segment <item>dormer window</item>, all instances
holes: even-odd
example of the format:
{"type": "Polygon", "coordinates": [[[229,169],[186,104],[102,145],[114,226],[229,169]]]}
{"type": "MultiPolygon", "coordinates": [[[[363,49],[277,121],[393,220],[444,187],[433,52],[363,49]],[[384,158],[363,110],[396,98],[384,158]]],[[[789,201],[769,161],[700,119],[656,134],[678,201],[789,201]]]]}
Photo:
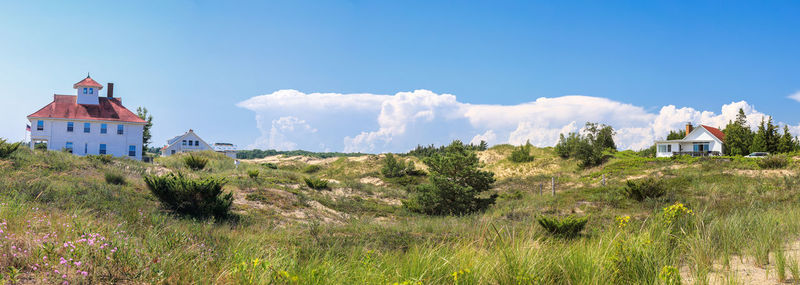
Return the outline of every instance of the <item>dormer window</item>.
{"type": "Polygon", "coordinates": [[[87,90],[89,90],[87,88],[83,88],[83,94],[87,94],[87,90]]]}
{"type": "Polygon", "coordinates": [[[89,94],[93,94],[93,88],[89,88],[89,94]]]}

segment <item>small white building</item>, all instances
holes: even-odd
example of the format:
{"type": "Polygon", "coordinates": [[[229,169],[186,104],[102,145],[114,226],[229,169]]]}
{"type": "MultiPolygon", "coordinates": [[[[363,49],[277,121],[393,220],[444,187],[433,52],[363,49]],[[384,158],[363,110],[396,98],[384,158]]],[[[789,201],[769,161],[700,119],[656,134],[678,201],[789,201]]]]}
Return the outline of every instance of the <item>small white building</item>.
{"type": "Polygon", "coordinates": [[[230,143],[214,143],[213,147],[215,151],[224,154],[229,157],[235,159],[236,159],[236,155],[238,151],[237,147],[234,145],[230,143]]]}
{"type": "Polygon", "coordinates": [[[725,136],[723,132],[717,128],[711,127],[704,125],[695,128],[690,124],[686,124],[686,134],[683,139],[675,140],[668,140],[656,141],[656,157],[669,157],[677,155],[706,156],[718,156],[723,154],[723,145],[725,136]]]}
{"type": "Polygon", "coordinates": [[[191,129],[185,133],[168,140],[167,145],[162,148],[162,156],[167,156],[172,155],[177,153],[210,150],[215,150],[203,140],[191,129]]]}
{"type": "Polygon", "coordinates": [[[108,83],[106,97],[100,97],[100,91],[104,87],[88,76],[72,86],[77,90],[77,95],[61,95],[55,94],[52,102],[34,113],[28,116],[31,128],[31,136],[30,147],[40,144],[46,144],[48,150],[64,150],[76,155],[99,154],[108,154],[117,157],[126,157],[138,160],[142,158],[143,130],[146,122],[122,105],[121,98],[113,97],[113,83],[108,83]]]}

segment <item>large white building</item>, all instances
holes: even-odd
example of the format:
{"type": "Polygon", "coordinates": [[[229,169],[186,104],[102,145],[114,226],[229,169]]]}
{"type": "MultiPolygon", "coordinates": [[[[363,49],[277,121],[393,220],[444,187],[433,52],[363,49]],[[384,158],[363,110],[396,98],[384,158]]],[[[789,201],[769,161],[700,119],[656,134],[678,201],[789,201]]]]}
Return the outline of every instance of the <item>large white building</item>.
{"type": "Polygon", "coordinates": [[[125,157],[140,160],[142,156],[143,130],[146,122],[122,105],[121,98],[115,98],[113,94],[113,83],[108,83],[106,97],[99,96],[103,86],[88,76],[72,86],[77,90],[77,95],[54,95],[54,101],[27,117],[30,122],[31,130],[30,148],[44,142],[49,150],[64,150],[77,155],[98,154],[108,154],[118,157],[125,157]]]}

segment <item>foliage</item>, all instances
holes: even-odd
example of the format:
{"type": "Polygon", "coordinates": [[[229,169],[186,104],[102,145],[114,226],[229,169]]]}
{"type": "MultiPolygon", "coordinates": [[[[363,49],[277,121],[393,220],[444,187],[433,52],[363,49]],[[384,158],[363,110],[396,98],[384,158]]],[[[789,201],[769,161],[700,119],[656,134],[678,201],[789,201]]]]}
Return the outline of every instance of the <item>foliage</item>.
{"type": "Polygon", "coordinates": [[[679,202],[675,202],[674,204],[664,208],[663,211],[662,216],[666,224],[670,225],[675,224],[680,220],[686,217],[694,215],[694,212],[683,204],[679,202]]]}
{"type": "Polygon", "coordinates": [[[192,154],[187,155],[189,156],[184,157],[184,162],[186,166],[193,170],[200,170],[204,169],[209,161],[208,158],[203,157],[192,154]]]}
{"type": "Polygon", "coordinates": [[[667,265],[662,268],[659,274],[659,279],[666,285],[681,285],[682,283],[680,273],[676,267],[667,265]]]}
{"type": "Polygon", "coordinates": [[[47,143],[38,143],[34,145],[34,149],[37,150],[41,150],[43,151],[47,150],[47,143]]]}
{"type": "Polygon", "coordinates": [[[229,216],[229,212],[233,202],[233,193],[223,193],[223,187],[226,183],[226,179],[220,178],[210,177],[195,179],[189,178],[180,173],[176,175],[172,173],[169,173],[161,176],[145,176],[144,181],[153,194],[157,197],[165,207],[178,213],[202,218],[209,217],[224,218],[229,216]]]}
{"type": "Polygon", "coordinates": [[[790,163],[787,157],[780,155],[771,155],[766,157],[757,159],[758,166],[762,169],[779,169],[784,168],[790,163]]]}
{"type": "Polygon", "coordinates": [[[789,153],[800,149],[800,144],[791,134],[787,125],[785,125],[783,131],[783,135],[779,139],[778,143],[777,152],[782,153],[789,153]]]}
{"type": "Polygon", "coordinates": [[[138,107],[136,111],[138,117],[146,122],[143,128],[143,133],[142,137],[143,141],[143,149],[147,149],[149,148],[152,136],[151,133],[151,129],[153,125],[152,121],[153,119],[152,115],[149,114],[147,109],[142,107],[138,107]]]}
{"type": "Polygon", "coordinates": [[[307,186],[312,189],[317,190],[327,189],[329,187],[328,185],[328,181],[323,179],[321,179],[314,177],[307,177],[302,179],[304,180],[304,181],[307,186]]]}
{"type": "MultiPolygon", "coordinates": [[[[427,146],[418,145],[415,149],[408,152],[408,155],[415,156],[421,158],[430,157],[436,154],[440,154],[446,151],[446,146],[437,147],[432,144],[427,146]]],[[[478,145],[470,144],[464,146],[467,150],[476,151],[484,151],[488,149],[488,144],[482,140],[478,145]]]]}
{"type": "Polygon", "coordinates": [[[106,183],[111,184],[118,185],[122,185],[126,183],[126,180],[124,175],[120,173],[116,172],[105,172],[104,176],[106,183]]]}
{"type": "Polygon", "coordinates": [[[643,149],[637,152],[637,155],[641,157],[650,158],[654,158],[656,155],[656,149],[657,151],[656,145],[652,145],[651,147],[643,149]]]}
{"type": "Polygon", "coordinates": [[[766,123],[763,116],[762,119],[757,130],[754,135],[752,143],[750,147],[750,152],[767,152],[774,153],[778,152],[780,137],[778,133],[777,126],[772,123],[772,118],[768,117],[766,123]]]}
{"type": "Polygon", "coordinates": [[[429,182],[417,187],[409,200],[405,201],[404,205],[411,211],[434,215],[461,215],[484,210],[494,203],[498,194],[493,194],[488,197],[478,197],[483,193],[491,189],[495,181],[493,173],[485,171],[479,169],[481,165],[477,156],[471,148],[456,139],[440,153],[435,153],[423,160],[428,167],[429,175],[429,182]]]}
{"type": "Polygon", "coordinates": [[[741,156],[749,154],[753,139],[753,134],[748,125],[746,116],[742,108],[740,108],[735,121],[729,122],[723,131],[725,135],[724,147],[724,153],[727,155],[737,156],[737,155],[741,156]]]}
{"type": "Polygon", "coordinates": [[[657,198],[663,196],[666,192],[665,188],[662,182],[654,178],[651,177],[638,180],[627,180],[625,188],[624,186],[624,191],[627,197],[641,202],[648,198],[650,199],[657,198]]]}
{"type": "Polygon", "coordinates": [[[671,130],[668,135],[667,134],[666,140],[679,140],[683,139],[686,135],[685,131],[677,130],[671,130]]]}
{"type": "Polygon", "coordinates": [[[259,174],[260,174],[259,170],[255,169],[249,169],[248,171],[247,169],[247,174],[250,178],[254,179],[258,178],[259,174]]]}
{"type": "Polygon", "coordinates": [[[579,235],[584,228],[588,221],[588,216],[580,217],[570,216],[562,218],[547,216],[542,216],[537,219],[538,224],[544,228],[549,233],[558,237],[573,238],[579,235]]]}
{"type": "Polygon", "coordinates": [[[381,173],[387,178],[396,178],[403,177],[408,175],[415,176],[424,174],[424,173],[416,169],[414,162],[410,160],[407,164],[405,161],[396,159],[394,155],[390,153],[387,153],[385,158],[383,167],[381,169],[381,173]]]}
{"type": "Polygon", "coordinates": [[[283,151],[273,150],[274,149],[266,150],[254,149],[252,150],[242,150],[238,151],[236,157],[239,159],[256,159],[263,158],[269,156],[281,155],[290,156],[304,156],[318,158],[345,157],[350,157],[361,156],[365,154],[359,153],[351,153],[329,152],[314,152],[302,150],[283,151]]]}
{"type": "Polygon", "coordinates": [[[311,164],[306,166],[302,169],[302,172],[307,173],[313,173],[317,172],[323,168],[319,165],[313,164],[311,164]]]}
{"type": "Polygon", "coordinates": [[[1,139],[0,137],[0,158],[7,158],[20,147],[21,143],[22,142],[12,143],[8,143],[7,144],[6,139],[1,139]]]}
{"type": "Polygon", "coordinates": [[[563,158],[575,158],[579,160],[579,167],[586,168],[596,166],[601,164],[607,159],[605,152],[616,152],[616,146],[613,140],[613,136],[615,132],[611,126],[594,123],[586,123],[584,130],[586,134],[582,135],[573,132],[566,137],[562,134],[555,148],[559,156],[563,158]]]}
{"type": "Polygon", "coordinates": [[[526,144],[520,146],[514,149],[509,156],[509,160],[516,163],[532,162],[534,160],[534,156],[530,154],[533,147],[530,143],[530,141],[527,141],[526,144]]]}
{"type": "Polygon", "coordinates": [[[261,165],[266,168],[271,169],[278,169],[278,167],[275,163],[271,163],[267,162],[266,163],[262,163],[261,165]]]}
{"type": "Polygon", "coordinates": [[[113,157],[112,155],[108,154],[105,154],[101,155],[87,155],[86,157],[90,160],[95,161],[99,163],[105,164],[109,164],[112,161],[113,157]]]}

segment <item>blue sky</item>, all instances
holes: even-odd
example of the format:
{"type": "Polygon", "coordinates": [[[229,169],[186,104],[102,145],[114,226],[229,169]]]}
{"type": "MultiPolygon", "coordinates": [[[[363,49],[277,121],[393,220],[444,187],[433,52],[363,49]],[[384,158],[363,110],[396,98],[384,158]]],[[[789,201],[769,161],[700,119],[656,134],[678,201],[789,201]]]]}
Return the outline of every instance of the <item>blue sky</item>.
{"type": "Polygon", "coordinates": [[[53,93],[73,94],[72,85],[90,72],[99,83],[115,82],[115,92],[127,107],[146,106],[155,117],[154,146],[192,127],[209,142],[231,142],[243,147],[305,148],[314,150],[403,151],[417,144],[443,143],[456,137],[468,141],[488,133],[494,144],[528,139],[547,146],[560,131],[577,129],[588,119],[620,126],[623,145],[634,149],[691,119],[694,123],[720,124],[729,118],[723,106],[746,107],[751,114],[768,114],[800,131],[799,102],[787,97],[800,91],[800,16],[800,3],[793,1],[491,1],[480,2],[430,1],[125,1],[0,1],[0,83],[4,86],[0,136],[21,140],[27,115],[50,102],[53,93]],[[572,113],[582,110],[574,101],[609,105],[605,112],[572,114],[574,118],[546,115],[549,110],[572,113]],[[491,112],[507,113],[511,108],[527,115],[491,120],[491,112]],[[363,99],[373,103],[356,111],[352,105],[363,99]],[[323,99],[326,104],[315,109],[303,107],[323,99]],[[479,113],[488,105],[508,107],[479,113]],[[294,97],[295,105],[274,103],[294,97]],[[617,117],[621,109],[636,117],[617,117]],[[406,115],[388,107],[411,111],[406,115]],[[341,95],[324,97],[318,92],[341,95]]]}

